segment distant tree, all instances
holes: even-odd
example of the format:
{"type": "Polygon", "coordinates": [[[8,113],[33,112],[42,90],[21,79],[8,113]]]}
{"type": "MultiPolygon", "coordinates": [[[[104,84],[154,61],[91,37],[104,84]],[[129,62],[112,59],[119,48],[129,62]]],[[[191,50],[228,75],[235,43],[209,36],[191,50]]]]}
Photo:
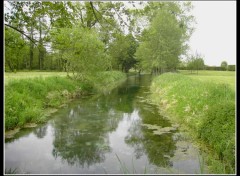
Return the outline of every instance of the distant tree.
{"type": "Polygon", "coordinates": [[[110,44],[109,49],[109,53],[112,58],[112,67],[115,69],[121,70],[125,72],[126,72],[130,71],[128,70],[134,67],[137,62],[134,55],[138,46],[138,44],[132,34],[125,35],[121,34],[119,34],[115,37],[117,38],[110,44]]]}
{"type": "Polygon", "coordinates": [[[195,56],[193,55],[188,59],[188,63],[187,66],[189,70],[191,70],[192,73],[192,70],[197,70],[197,74],[198,74],[198,70],[203,70],[205,66],[203,58],[200,54],[196,53],[195,56]]]}
{"type": "Polygon", "coordinates": [[[180,60],[178,65],[177,68],[177,69],[182,70],[187,70],[187,64],[188,64],[186,60],[180,60]]]}
{"type": "Polygon", "coordinates": [[[225,71],[228,69],[228,65],[226,61],[222,61],[221,66],[222,70],[225,71]]]}
{"type": "Polygon", "coordinates": [[[235,69],[236,65],[228,65],[228,71],[235,71],[235,69]]]}
{"type": "Polygon", "coordinates": [[[162,3],[151,3],[145,8],[145,12],[149,20],[149,27],[143,30],[140,39],[140,44],[136,52],[136,57],[139,62],[139,67],[146,71],[151,71],[151,73],[156,74],[162,73],[168,70],[175,70],[178,65],[180,60],[180,56],[185,54],[188,46],[187,46],[186,42],[189,38],[190,30],[191,30],[189,25],[191,22],[191,17],[187,18],[187,15],[183,13],[184,9],[188,6],[190,10],[191,9],[189,5],[181,6],[177,3],[173,2],[166,2],[162,3]]]}

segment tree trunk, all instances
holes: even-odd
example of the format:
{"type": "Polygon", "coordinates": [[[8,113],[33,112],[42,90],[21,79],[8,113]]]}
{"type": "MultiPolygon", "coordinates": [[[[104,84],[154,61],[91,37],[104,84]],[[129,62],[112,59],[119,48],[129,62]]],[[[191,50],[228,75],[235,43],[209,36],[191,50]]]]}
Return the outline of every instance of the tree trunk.
{"type": "MultiPolygon", "coordinates": [[[[30,42],[30,56],[29,69],[31,70],[32,69],[33,57],[33,44],[34,43],[30,42]]],[[[33,38],[33,27],[31,24],[31,32],[30,30],[31,34],[30,32],[30,37],[33,38]]]]}

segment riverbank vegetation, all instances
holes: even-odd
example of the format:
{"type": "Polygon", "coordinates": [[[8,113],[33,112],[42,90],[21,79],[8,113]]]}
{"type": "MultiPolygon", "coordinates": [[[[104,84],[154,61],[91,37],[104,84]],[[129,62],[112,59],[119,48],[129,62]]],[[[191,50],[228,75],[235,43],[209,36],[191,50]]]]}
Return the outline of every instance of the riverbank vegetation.
{"type": "Polygon", "coordinates": [[[57,76],[53,76],[44,78],[38,77],[34,78],[30,78],[11,80],[5,87],[5,130],[9,130],[17,127],[21,127],[28,123],[39,123],[47,121],[48,110],[54,108],[59,108],[59,106],[62,106],[68,102],[73,98],[80,97],[86,94],[99,92],[100,91],[104,91],[104,86],[109,91],[121,81],[126,79],[126,74],[119,72],[115,71],[113,72],[105,72],[99,73],[99,79],[90,80],[90,79],[84,82],[75,80],[70,77],[57,76]]]}
{"type": "Polygon", "coordinates": [[[152,101],[158,105],[162,113],[174,121],[179,123],[186,128],[189,133],[199,141],[202,141],[204,145],[208,147],[208,163],[210,172],[215,173],[235,173],[235,96],[235,91],[227,84],[207,80],[205,81],[182,74],[172,73],[166,73],[155,78],[152,83],[151,88],[152,95],[151,97],[152,101]]]}

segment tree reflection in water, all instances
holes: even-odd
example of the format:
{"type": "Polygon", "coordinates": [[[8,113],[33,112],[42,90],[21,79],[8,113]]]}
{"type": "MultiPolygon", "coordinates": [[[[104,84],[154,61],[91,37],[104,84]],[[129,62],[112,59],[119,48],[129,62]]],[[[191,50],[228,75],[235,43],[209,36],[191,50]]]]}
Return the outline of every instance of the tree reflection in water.
{"type": "Polygon", "coordinates": [[[81,167],[88,167],[94,164],[103,162],[105,159],[105,154],[112,151],[110,150],[108,134],[116,129],[120,120],[122,119],[124,113],[130,113],[134,111],[133,104],[134,95],[140,87],[136,86],[130,86],[128,81],[123,86],[116,89],[112,91],[110,95],[95,96],[81,101],[76,105],[71,108],[68,112],[68,116],[61,116],[53,120],[54,133],[55,137],[53,144],[54,146],[52,153],[55,158],[60,157],[63,161],[67,161],[71,165],[75,164],[81,167]]]}
{"type": "Polygon", "coordinates": [[[47,127],[49,126],[45,125],[43,126],[41,126],[35,129],[34,129],[33,133],[39,138],[44,138],[46,136],[47,132],[47,127]]]}
{"type": "MultiPolygon", "coordinates": [[[[134,147],[134,152],[136,159],[140,158],[143,154],[147,155],[150,162],[155,165],[164,167],[171,166],[170,157],[172,157],[176,148],[175,142],[172,137],[173,133],[164,134],[160,135],[155,135],[152,130],[147,128],[140,124],[146,124],[157,125],[163,127],[171,126],[170,122],[159,115],[157,108],[153,105],[149,105],[148,103],[139,101],[137,98],[134,104],[135,107],[138,111],[139,119],[133,122],[128,132],[129,132],[125,138],[125,142],[132,147],[134,147]]],[[[139,94],[139,95],[143,95],[143,91],[147,91],[147,87],[145,90],[143,88],[139,94]]]]}

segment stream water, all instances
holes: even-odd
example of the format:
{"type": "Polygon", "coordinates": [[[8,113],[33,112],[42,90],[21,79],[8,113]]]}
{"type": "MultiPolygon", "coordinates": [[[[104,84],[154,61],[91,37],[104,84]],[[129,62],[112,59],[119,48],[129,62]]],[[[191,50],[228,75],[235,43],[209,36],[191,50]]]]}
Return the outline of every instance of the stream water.
{"type": "Polygon", "coordinates": [[[156,106],[144,101],[149,93],[149,87],[152,77],[149,75],[131,76],[121,85],[112,91],[105,94],[88,96],[72,102],[52,115],[52,118],[46,123],[33,128],[27,128],[23,129],[11,139],[5,139],[5,171],[13,170],[17,173],[24,174],[121,174],[126,173],[133,174],[193,174],[200,173],[200,167],[198,151],[189,141],[184,140],[176,125],[171,123],[165,118],[160,115],[156,106]]]}

